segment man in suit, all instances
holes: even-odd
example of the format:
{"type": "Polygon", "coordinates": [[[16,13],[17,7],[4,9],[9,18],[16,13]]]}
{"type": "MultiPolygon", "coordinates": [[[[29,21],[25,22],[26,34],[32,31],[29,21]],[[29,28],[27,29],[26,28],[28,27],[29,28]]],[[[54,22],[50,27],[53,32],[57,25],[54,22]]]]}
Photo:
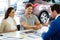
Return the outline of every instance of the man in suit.
{"type": "Polygon", "coordinates": [[[51,6],[52,16],[52,17],[56,19],[52,21],[50,25],[49,29],[45,35],[43,36],[43,40],[60,40],[60,5],[59,4],[55,4],[51,6]]]}

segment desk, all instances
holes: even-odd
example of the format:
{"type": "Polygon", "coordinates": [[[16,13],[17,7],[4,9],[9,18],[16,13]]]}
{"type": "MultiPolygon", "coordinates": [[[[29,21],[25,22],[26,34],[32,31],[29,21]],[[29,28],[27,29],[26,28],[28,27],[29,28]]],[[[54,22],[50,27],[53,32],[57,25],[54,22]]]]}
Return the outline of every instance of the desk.
{"type": "MultiPolygon", "coordinates": [[[[36,37],[35,33],[27,33],[29,34],[25,33],[23,33],[21,32],[29,31],[29,30],[22,30],[24,31],[19,31],[6,33],[2,33],[3,36],[1,37],[0,35],[0,40],[43,40],[41,36],[41,34],[37,36],[36,37]]],[[[30,30],[30,32],[31,31],[33,30],[30,30]]]]}
{"type": "Polygon", "coordinates": [[[18,33],[21,31],[16,31],[18,32],[14,32],[6,33],[2,33],[3,36],[1,37],[0,35],[0,40],[42,40],[42,38],[40,37],[34,38],[30,36],[31,37],[27,36],[31,34],[23,34],[23,35],[18,33]]]}

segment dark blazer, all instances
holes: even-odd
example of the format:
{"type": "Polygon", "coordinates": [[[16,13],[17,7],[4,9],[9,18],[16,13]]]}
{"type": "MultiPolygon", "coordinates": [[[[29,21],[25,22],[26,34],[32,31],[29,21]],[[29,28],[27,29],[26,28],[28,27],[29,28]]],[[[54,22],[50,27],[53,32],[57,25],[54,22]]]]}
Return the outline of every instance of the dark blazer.
{"type": "Polygon", "coordinates": [[[53,20],[50,25],[48,32],[43,36],[43,40],[60,40],[60,16],[58,16],[57,19],[53,20]]]}

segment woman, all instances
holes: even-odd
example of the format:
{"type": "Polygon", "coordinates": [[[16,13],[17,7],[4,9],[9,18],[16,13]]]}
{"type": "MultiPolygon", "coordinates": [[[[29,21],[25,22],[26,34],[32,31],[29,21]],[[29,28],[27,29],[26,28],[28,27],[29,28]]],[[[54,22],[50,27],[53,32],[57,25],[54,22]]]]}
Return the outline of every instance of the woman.
{"type": "Polygon", "coordinates": [[[14,8],[10,7],[9,7],[5,14],[5,16],[3,20],[2,20],[0,32],[12,32],[17,31],[16,23],[14,19],[14,14],[15,16],[14,12],[14,8]]]}

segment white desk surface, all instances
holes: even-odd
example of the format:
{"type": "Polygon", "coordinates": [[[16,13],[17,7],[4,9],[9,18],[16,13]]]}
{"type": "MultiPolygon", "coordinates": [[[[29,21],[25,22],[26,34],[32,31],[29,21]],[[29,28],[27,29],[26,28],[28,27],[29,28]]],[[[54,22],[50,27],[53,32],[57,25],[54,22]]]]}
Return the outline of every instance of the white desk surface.
{"type": "MultiPolygon", "coordinates": [[[[0,40],[43,40],[41,36],[37,36],[33,33],[27,33],[29,34],[21,33],[22,31],[17,31],[15,32],[3,33],[1,34],[4,36],[0,36],[0,40]]],[[[25,30],[25,31],[23,29],[23,32],[27,31],[29,30],[25,30]]],[[[41,34],[40,33],[40,35],[41,35],[41,34]]]]}

